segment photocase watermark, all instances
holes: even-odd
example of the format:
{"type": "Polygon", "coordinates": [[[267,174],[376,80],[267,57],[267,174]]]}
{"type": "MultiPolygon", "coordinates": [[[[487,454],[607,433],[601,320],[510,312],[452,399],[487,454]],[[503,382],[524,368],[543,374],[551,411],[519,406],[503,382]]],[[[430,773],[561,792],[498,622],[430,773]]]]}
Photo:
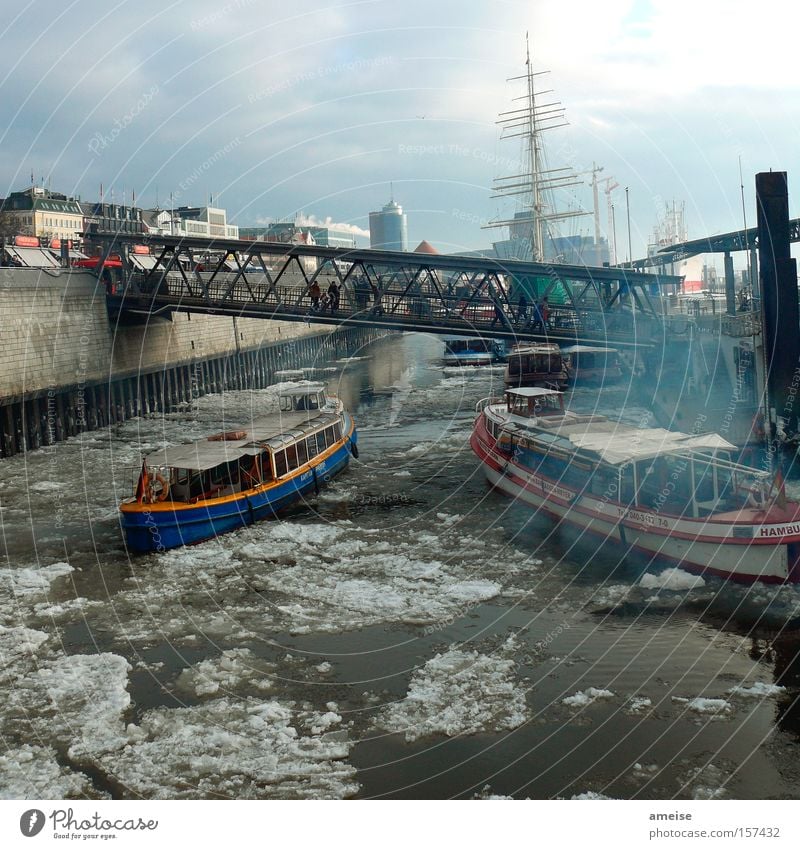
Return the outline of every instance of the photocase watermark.
{"type": "Polygon", "coordinates": [[[192,172],[179,182],[177,191],[172,194],[172,202],[173,204],[218,162],[226,157],[233,151],[240,146],[242,142],[241,138],[237,136],[222,147],[218,149],[192,170],[192,172]]]}
{"type": "Polygon", "coordinates": [[[29,809],[20,816],[20,832],[27,837],[34,837],[42,831],[49,818],[54,838],[70,839],[74,840],[99,839],[106,840],[115,838],[118,832],[145,831],[156,831],[160,821],[151,819],[145,820],[140,817],[108,819],[96,811],[90,816],[78,819],[72,807],[65,809],[55,808],[47,817],[41,809],[29,809]]]}
{"type": "Polygon", "coordinates": [[[448,156],[471,159],[504,168],[518,169],[520,160],[502,156],[478,147],[471,147],[458,144],[400,144],[398,146],[398,154],[402,155],[423,157],[428,156],[448,156]]]}
{"type": "Polygon", "coordinates": [[[489,223],[489,219],[481,216],[475,213],[471,213],[454,207],[451,211],[451,216],[455,219],[464,223],[484,226],[489,223]]]}
{"type": "Polygon", "coordinates": [[[405,494],[399,493],[395,493],[390,495],[369,495],[365,494],[357,496],[354,501],[358,506],[385,506],[406,505],[410,503],[409,499],[405,494]]]}
{"type": "Polygon", "coordinates": [[[288,91],[298,85],[349,71],[371,71],[394,63],[394,57],[383,56],[371,59],[361,59],[330,66],[321,66],[304,71],[279,81],[257,92],[251,92],[247,98],[249,104],[253,104],[280,93],[288,91]]]}
{"type": "Polygon", "coordinates": [[[194,19],[190,22],[190,29],[194,31],[201,30],[213,26],[228,17],[236,11],[248,8],[256,4],[258,0],[234,0],[234,2],[229,2],[221,6],[216,10],[200,18],[194,19]]]}
{"type": "Polygon", "coordinates": [[[543,637],[535,642],[535,649],[539,651],[543,651],[549,647],[559,636],[570,629],[570,625],[565,619],[543,637]]]}
{"type": "Polygon", "coordinates": [[[88,149],[97,156],[104,150],[113,145],[123,131],[133,123],[136,119],[150,104],[159,92],[159,86],[155,83],[149,91],[143,93],[138,99],[131,109],[120,118],[115,118],[112,128],[106,133],[96,132],[88,142],[88,149]]]}
{"type": "Polygon", "coordinates": [[[451,626],[458,620],[466,616],[483,602],[481,601],[473,601],[465,604],[458,608],[448,617],[426,626],[423,630],[423,635],[428,636],[432,634],[443,630],[451,626]]]}

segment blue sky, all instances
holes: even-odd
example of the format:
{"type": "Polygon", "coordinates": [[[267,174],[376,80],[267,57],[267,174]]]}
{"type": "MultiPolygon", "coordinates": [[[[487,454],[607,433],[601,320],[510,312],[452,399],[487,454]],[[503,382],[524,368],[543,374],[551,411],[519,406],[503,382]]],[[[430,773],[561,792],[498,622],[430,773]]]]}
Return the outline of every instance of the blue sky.
{"type": "MultiPolygon", "coordinates": [[[[366,228],[368,212],[395,196],[408,213],[410,242],[426,238],[443,251],[486,246],[493,234],[480,229],[481,222],[514,211],[489,198],[492,178],[513,170],[521,152],[513,142],[499,143],[496,117],[521,90],[505,80],[524,71],[525,31],[530,32],[535,67],[552,71],[546,79],[566,108],[570,125],[547,136],[550,162],[586,171],[596,161],[620,186],[615,195],[620,249],[625,253],[624,186],[630,187],[633,253],[640,256],[663,201],[685,201],[691,237],[741,226],[738,157],[742,157],[749,223],[754,223],[753,176],[757,170],[788,170],[790,187],[800,184],[797,147],[800,108],[790,67],[799,14],[784,3],[705,2],[626,0],[462,3],[449,0],[291,4],[248,0],[29,2],[22,2],[0,25],[0,90],[7,120],[0,128],[0,194],[29,185],[31,171],[61,191],[96,199],[101,182],[116,198],[151,205],[204,203],[211,196],[241,225],[301,213],[366,228]]],[[[591,204],[588,186],[563,202],[591,204]]],[[[572,231],[590,232],[592,219],[573,224],[572,231]]]]}

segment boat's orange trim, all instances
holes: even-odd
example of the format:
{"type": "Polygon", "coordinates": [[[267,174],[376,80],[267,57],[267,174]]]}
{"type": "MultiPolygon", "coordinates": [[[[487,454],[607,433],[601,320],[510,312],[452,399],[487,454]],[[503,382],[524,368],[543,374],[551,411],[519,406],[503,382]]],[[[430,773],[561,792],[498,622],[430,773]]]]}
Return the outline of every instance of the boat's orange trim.
{"type": "Polygon", "coordinates": [[[217,505],[239,501],[251,494],[265,491],[274,488],[300,476],[318,465],[347,443],[355,429],[355,420],[350,416],[350,429],[340,440],[310,461],[287,475],[277,480],[270,481],[240,492],[218,498],[198,500],[192,503],[167,501],[145,504],[130,500],[123,501],[119,507],[122,512],[138,513],[143,512],[161,512],[193,509],[207,505],[217,505]]]}

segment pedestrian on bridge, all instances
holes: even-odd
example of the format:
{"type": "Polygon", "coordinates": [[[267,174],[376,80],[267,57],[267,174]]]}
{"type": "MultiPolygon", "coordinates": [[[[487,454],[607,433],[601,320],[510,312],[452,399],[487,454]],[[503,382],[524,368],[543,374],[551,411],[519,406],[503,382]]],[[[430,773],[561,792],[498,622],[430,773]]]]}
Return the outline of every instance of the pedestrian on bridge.
{"type": "Polygon", "coordinates": [[[340,290],[335,280],[332,280],[329,285],[327,292],[330,299],[330,307],[332,312],[336,312],[339,310],[340,298],[340,290]]]}
{"type": "Polygon", "coordinates": [[[492,299],[494,310],[493,318],[490,326],[493,328],[498,321],[502,327],[507,323],[505,315],[501,304],[497,296],[492,295],[492,299]]]}
{"type": "Polygon", "coordinates": [[[526,324],[528,317],[528,302],[524,292],[521,292],[518,301],[517,322],[522,325],[526,324]]]}
{"type": "Polygon", "coordinates": [[[309,290],[311,305],[311,310],[315,312],[319,309],[321,294],[321,290],[319,285],[315,279],[309,290]]]}
{"type": "Polygon", "coordinates": [[[370,285],[373,298],[373,306],[372,311],[374,315],[382,315],[384,311],[381,303],[382,295],[376,284],[371,282],[370,285]]]}

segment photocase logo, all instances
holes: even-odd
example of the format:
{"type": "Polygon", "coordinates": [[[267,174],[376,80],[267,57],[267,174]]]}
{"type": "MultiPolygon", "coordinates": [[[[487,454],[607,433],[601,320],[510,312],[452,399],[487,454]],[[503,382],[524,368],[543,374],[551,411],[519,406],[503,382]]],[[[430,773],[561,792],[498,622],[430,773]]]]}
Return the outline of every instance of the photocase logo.
{"type": "Polygon", "coordinates": [[[30,837],[38,835],[44,826],[45,822],[45,815],[41,810],[35,809],[31,809],[22,814],[20,821],[20,829],[23,835],[30,837]]]}

